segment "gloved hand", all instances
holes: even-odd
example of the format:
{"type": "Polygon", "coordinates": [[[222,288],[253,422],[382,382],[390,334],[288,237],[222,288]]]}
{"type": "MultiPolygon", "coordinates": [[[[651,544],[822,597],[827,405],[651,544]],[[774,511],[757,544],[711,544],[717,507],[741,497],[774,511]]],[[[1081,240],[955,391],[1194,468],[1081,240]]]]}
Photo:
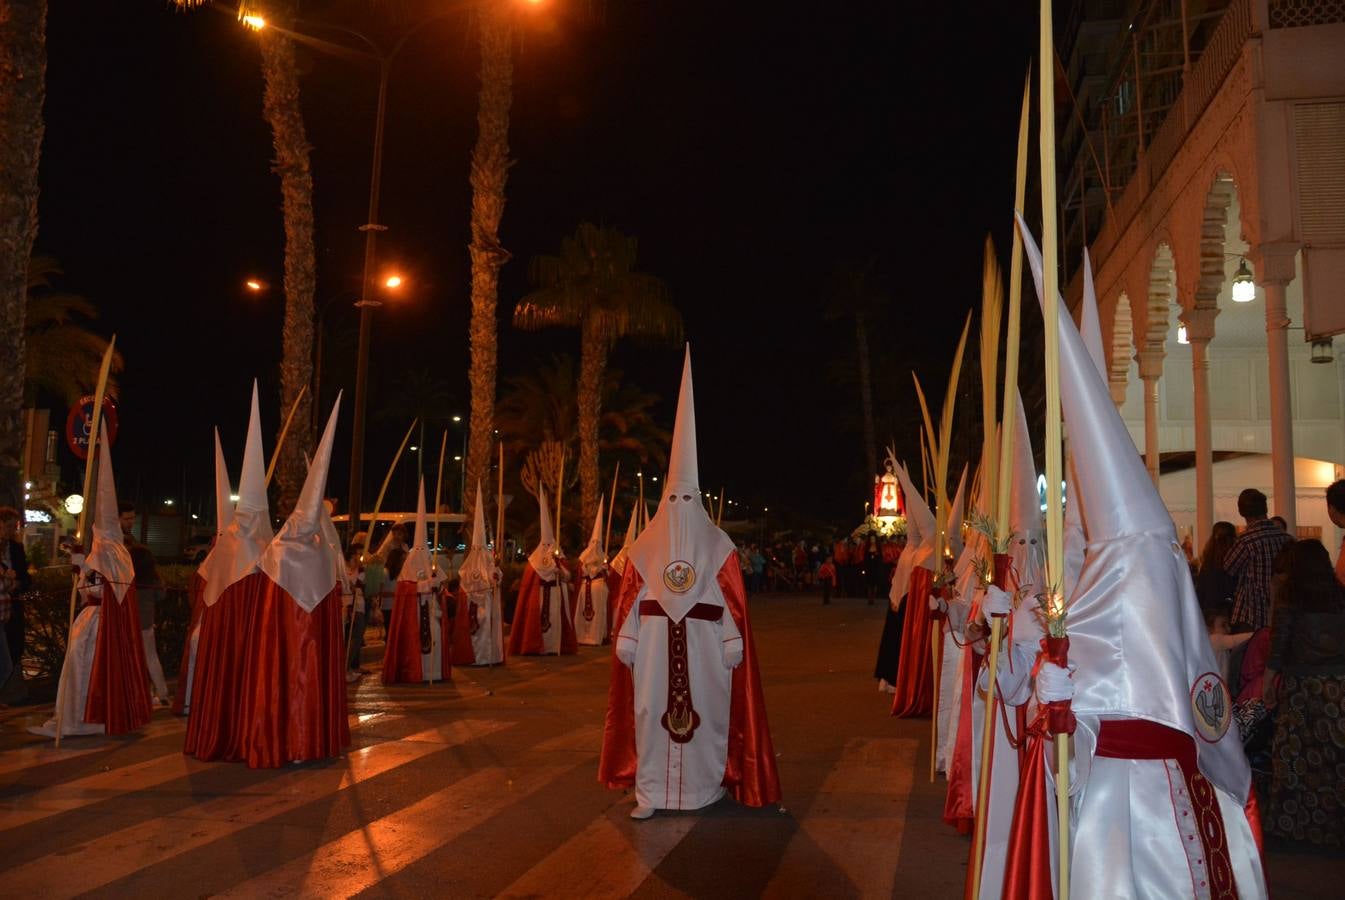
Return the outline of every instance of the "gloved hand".
{"type": "Polygon", "coordinates": [[[1075,690],[1072,680],[1072,674],[1075,667],[1072,662],[1068,670],[1043,659],[1036,676],[1035,691],[1039,702],[1046,703],[1072,700],[1075,690]]]}
{"type": "Polygon", "coordinates": [[[615,646],[615,650],[618,660],[629,668],[633,669],[635,661],[637,645],[629,640],[618,639],[615,646]]]}
{"type": "Polygon", "coordinates": [[[948,607],[947,601],[942,596],[942,591],[931,591],[928,601],[930,610],[934,612],[946,612],[948,607]]]}
{"type": "Polygon", "coordinates": [[[987,618],[991,616],[1008,616],[1013,610],[1013,595],[992,584],[986,586],[984,598],[982,602],[982,608],[987,618]]]}
{"type": "Polygon", "coordinates": [[[730,670],[736,668],[742,663],[744,656],[743,642],[740,638],[736,640],[726,641],[723,645],[723,654],[726,667],[730,670]]]}

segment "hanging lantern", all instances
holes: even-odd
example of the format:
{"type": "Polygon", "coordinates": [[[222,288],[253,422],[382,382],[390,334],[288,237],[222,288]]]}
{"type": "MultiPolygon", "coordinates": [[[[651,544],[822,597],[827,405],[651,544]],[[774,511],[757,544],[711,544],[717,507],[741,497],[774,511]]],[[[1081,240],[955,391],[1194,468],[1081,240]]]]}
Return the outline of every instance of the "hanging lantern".
{"type": "Polygon", "coordinates": [[[1248,303],[1255,300],[1255,285],[1252,274],[1245,259],[1241,259],[1238,269],[1232,280],[1232,301],[1240,303],[1248,303]]]}

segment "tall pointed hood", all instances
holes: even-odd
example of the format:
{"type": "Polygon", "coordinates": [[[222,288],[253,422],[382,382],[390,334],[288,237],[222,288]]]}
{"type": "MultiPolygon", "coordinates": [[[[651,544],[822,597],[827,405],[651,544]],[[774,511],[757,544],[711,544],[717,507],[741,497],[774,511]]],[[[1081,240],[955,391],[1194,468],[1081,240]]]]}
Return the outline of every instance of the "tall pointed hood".
{"type": "Polygon", "coordinates": [[[215,452],[215,492],[216,514],[216,536],[221,535],[227,530],[234,518],[234,507],[232,485],[230,481],[220,439],[218,427],[214,430],[215,452]]]}
{"type": "Polygon", "coordinates": [[[602,543],[603,539],[602,530],[603,520],[604,498],[600,498],[589,542],[579,556],[579,560],[588,575],[596,574],[606,563],[606,556],[602,543]]]}
{"type": "MultiPolygon", "coordinates": [[[[893,602],[899,601],[908,593],[912,573],[918,565],[933,570],[931,559],[933,551],[934,518],[923,498],[915,489],[904,464],[894,466],[904,497],[906,517],[906,546],[898,558],[889,587],[889,599],[893,602]]],[[[889,448],[888,453],[891,461],[893,451],[889,448]]]]}
{"type": "Polygon", "coordinates": [[[629,555],[629,551],[636,537],[637,520],[639,513],[639,504],[632,505],[630,517],[621,548],[611,562],[609,567],[619,575],[624,574],[629,555]]]}
{"type": "MultiPolygon", "coordinates": [[[[1190,735],[1197,750],[1199,768],[1211,782],[1245,803],[1250,784],[1250,772],[1237,727],[1231,727],[1232,696],[1219,674],[1187,564],[1176,538],[1176,531],[1110,397],[1106,382],[1090,357],[1084,341],[1063,307],[1059,322],[1061,404],[1074,452],[1089,544],[1074,594],[1067,599],[1071,662],[1075,663],[1073,709],[1081,724],[1076,736],[1076,758],[1080,764],[1080,781],[1086,782],[1100,717],[1127,717],[1152,720],[1190,735]]],[[[1040,268],[1038,250],[1021,218],[1018,224],[1035,271],[1040,268]]]]}
{"type": "Polygon", "coordinates": [[[404,562],[400,570],[398,580],[414,582],[427,580],[431,577],[432,561],[428,546],[428,533],[424,480],[423,474],[420,479],[413,539],[404,562]]]}
{"type": "Polygon", "coordinates": [[[1015,406],[1013,458],[1010,492],[1010,525],[1012,540],[1008,552],[1021,587],[1027,588],[1035,595],[1044,585],[1044,526],[1038,492],[1033,448],[1021,394],[1015,391],[1015,406]]]}
{"type": "Polygon", "coordinates": [[[121,603],[134,580],[134,570],[130,554],[125,546],[119,519],[119,507],[116,490],[111,451],[105,420],[100,420],[100,430],[97,451],[97,487],[90,549],[84,563],[84,569],[95,571],[111,584],[117,601],[121,603]]]}
{"type": "Polygon", "coordinates": [[[497,569],[493,556],[487,548],[485,520],[481,486],[478,482],[475,500],[474,520],[470,548],[459,569],[458,575],[462,590],[467,593],[478,593],[492,588],[497,569]]]}
{"type": "Polygon", "coordinates": [[[557,546],[553,529],[553,523],[545,489],[539,484],[538,496],[540,519],[539,544],[529,556],[529,562],[543,580],[551,581],[555,576],[557,546]]]}
{"type": "Polygon", "coordinates": [[[257,570],[257,562],[273,537],[266,489],[265,468],[257,385],[254,380],[252,392],[250,414],[237,500],[230,525],[217,537],[215,546],[197,571],[205,582],[202,598],[206,606],[212,606],[228,587],[257,570]]]}
{"type": "Polygon", "coordinates": [[[323,503],[341,399],[338,395],[311,463],[296,506],[276,536],[266,548],[259,561],[259,568],[296,601],[302,608],[311,613],[332,591],[339,581],[338,573],[342,567],[340,556],[324,534],[323,519],[327,514],[323,503]]]}
{"type": "Polygon", "coordinates": [[[672,621],[680,621],[697,602],[722,605],[724,600],[717,583],[718,574],[734,548],[728,536],[713,523],[701,501],[698,474],[694,397],[689,344],[686,350],[667,476],[655,515],[630,549],[629,557],[645,583],[649,598],[659,603],[672,621]]]}
{"type": "MultiPolygon", "coordinates": [[[[1085,515],[1079,488],[1079,480],[1072,444],[1067,442],[1066,479],[1066,504],[1064,512],[1064,577],[1065,597],[1072,595],[1082,568],[1087,540],[1084,525],[1085,515]]],[[[1083,287],[1080,314],[1080,333],[1091,358],[1104,382],[1107,377],[1098,310],[1089,254],[1086,247],[1083,253],[1083,287]]]]}

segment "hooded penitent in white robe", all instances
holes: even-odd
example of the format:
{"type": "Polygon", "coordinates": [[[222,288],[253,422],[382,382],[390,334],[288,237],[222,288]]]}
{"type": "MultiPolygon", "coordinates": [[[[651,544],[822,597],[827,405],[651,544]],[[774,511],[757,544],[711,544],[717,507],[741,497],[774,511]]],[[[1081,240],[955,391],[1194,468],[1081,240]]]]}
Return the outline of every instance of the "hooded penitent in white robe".
{"type": "MultiPolygon", "coordinates": [[[[1078,722],[1073,738],[1071,895],[1131,898],[1210,897],[1260,898],[1267,893],[1251,819],[1244,808],[1249,803],[1250,771],[1232,716],[1232,696],[1221,678],[1175,529],[1077,329],[1057,296],[1043,301],[1061,303],[1059,331],[1061,403],[1073,453],[1088,544],[1074,591],[1067,599],[1073,713],[1078,722]]],[[[1019,224],[1040,296],[1040,254],[1020,217],[1019,224]]],[[[1040,834],[1024,842],[1025,868],[1047,842],[1040,834]]]]}
{"type": "Polygon", "coordinates": [[[474,659],[473,665],[493,665],[504,662],[500,586],[501,574],[493,556],[487,548],[482,492],[478,483],[471,546],[459,569],[459,589],[466,598],[474,659]]]}
{"type": "Polygon", "coordinates": [[[630,549],[615,623],[618,629],[599,780],[613,787],[634,785],[636,796],[635,818],[646,818],[656,809],[697,809],[715,802],[729,789],[741,803],[757,806],[778,800],[779,786],[759,682],[740,571],[731,539],[713,524],[699,498],[693,391],[689,350],[685,359],[668,475],[655,516],[630,549]]]}
{"type": "Polygon", "coordinates": [[[540,529],[539,543],[528,559],[520,585],[509,640],[509,654],[514,655],[541,655],[572,654],[577,652],[573,615],[571,575],[560,559],[545,491],[539,487],[540,529]]]}
{"type": "Polygon", "coordinates": [[[597,646],[609,642],[610,612],[607,563],[602,541],[603,503],[601,498],[589,542],[579,557],[580,568],[578,581],[575,586],[575,627],[578,644],[597,646]]]}
{"type": "Polygon", "coordinates": [[[439,596],[443,575],[435,569],[429,551],[424,481],[420,479],[413,541],[399,572],[395,588],[394,604],[389,618],[382,680],[383,684],[433,682],[450,678],[450,663],[445,640],[446,622],[439,596]]]}

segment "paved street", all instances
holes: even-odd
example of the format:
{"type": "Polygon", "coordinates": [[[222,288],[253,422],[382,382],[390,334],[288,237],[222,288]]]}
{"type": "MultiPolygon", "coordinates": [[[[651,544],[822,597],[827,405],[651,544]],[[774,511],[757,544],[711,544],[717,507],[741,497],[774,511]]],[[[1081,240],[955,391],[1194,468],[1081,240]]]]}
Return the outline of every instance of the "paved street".
{"type": "MultiPolygon", "coordinates": [[[[893,721],[869,677],[883,610],[847,599],[822,608],[814,598],[769,596],[754,602],[753,612],[785,798],[783,809],[748,810],[726,801],[700,814],[660,814],[646,823],[628,820],[631,798],[599,787],[595,777],[607,682],[608,651],[589,647],[576,658],[515,660],[502,669],[456,669],[453,684],[386,690],[373,678],[352,692],[353,747],[345,759],[277,771],[251,771],[240,765],[199,763],[181,755],[183,723],[160,711],[144,733],[126,738],[71,738],[59,751],[20,730],[40,713],[10,714],[0,725],[0,882],[5,896],[171,896],[638,897],[957,897],[962,884],[968,843],[941,823],[942,786],[927,782],[928,720],[893,721]]],[[[1345,877],[1341,860],[1275,853],[1276,897],[1327,896],[1322,886],[1345,877]]]]}

